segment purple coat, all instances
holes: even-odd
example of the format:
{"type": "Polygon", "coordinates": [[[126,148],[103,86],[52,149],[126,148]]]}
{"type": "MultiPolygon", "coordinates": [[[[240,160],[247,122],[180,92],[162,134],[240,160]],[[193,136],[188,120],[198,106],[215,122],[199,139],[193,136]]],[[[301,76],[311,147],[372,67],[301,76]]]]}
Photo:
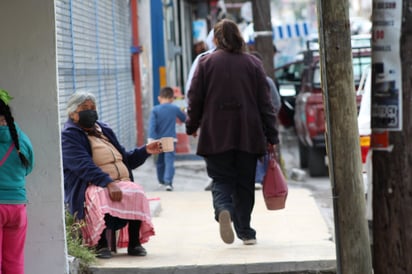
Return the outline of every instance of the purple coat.
{"type": "Polygon", "coordinates": [[[276,116],[271,100],[270,91],[261,61],[249,54],[230,53],[220,49],[201,58],[192,80],[188,93],[188,118],[186,122],[186,133],[191,135],[200,127],[197,154],[204,156],[221,153],[231,150],[237,150],[257,154],[265,154],[268,143],[275,144],[279,143],[276,116]]]}

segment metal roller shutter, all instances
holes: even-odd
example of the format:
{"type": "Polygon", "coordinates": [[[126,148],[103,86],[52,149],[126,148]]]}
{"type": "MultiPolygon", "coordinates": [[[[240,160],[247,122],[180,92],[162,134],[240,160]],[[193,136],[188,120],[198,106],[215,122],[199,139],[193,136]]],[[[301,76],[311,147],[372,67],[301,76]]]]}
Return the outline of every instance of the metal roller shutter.
{"type": "Polygon", "coordinates": [[[131,34],[129,0],[56,0],[56,26],[58,61],[59,91],[59,102],[61,125],[67,120],[66,107],[67,101],[74,90],[85,89],[95,94],[98,102],[98,108],[99,118],[110,125],[116,133],[121,143],[128,149],[136,146],[136,130],[134,98],[134,92],[131,69],[131,34]]]}

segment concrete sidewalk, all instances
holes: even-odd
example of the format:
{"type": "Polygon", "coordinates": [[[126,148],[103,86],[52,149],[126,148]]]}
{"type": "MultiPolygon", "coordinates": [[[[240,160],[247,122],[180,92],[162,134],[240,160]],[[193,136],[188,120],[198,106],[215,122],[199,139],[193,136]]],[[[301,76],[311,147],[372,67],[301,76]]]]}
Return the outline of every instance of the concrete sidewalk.
{"type": "Polygon", "coordinates": [[[256,201],[251,223],[257,232],[257,245],[245,246],[237,238],[232,245],[224,244],[220,238],[218,223],[214,221],[211,195],[210,191],[203,191],[208,182],[203,161],[176,162],[175,191],[167,192],[158,188],[153,160],[149,159],[144,165],[135,171],[135,180],[143,185],[149,198],[158,199],[161,210],[158,216],[153,217],[156,234],[144,245],[148,252],[146,257],[128,257],[125,249],[119,249],[113,258],[108,260],[100,260],[88,270],[92,273],[154,273],[158,274],[175,273],[184,274],[209,273],[335,273],[335,246],[327,226],[309,190],[297,187],[290,183],[286,208],[278,211],[268,211],[265,207],[261,191],[256,191],[256,201]]]}

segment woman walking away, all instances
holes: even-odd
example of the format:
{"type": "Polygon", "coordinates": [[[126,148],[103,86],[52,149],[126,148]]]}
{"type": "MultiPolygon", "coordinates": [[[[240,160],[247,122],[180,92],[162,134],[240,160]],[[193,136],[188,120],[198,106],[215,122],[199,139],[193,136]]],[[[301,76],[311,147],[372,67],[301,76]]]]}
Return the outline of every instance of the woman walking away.
{"type": "Polygon", "coordinates": [[[225,19],[214,25],[214,41],[217,47],[215,51],[204,56],[200,59],[188,92],[188,119],[186,123],[186,133],[197,137],[197,130],[200,129],[197,153],[205,158],[208,175],[212,178],[212,193],[215,219],[219,222],[221,239],[227,244],[234,243],[234,233],[232,229],[232,219],[237,237],[247,245],[256,244],[256,231],[250,226],[251,216],[254,205],[255,197],[254,185],[257,159],[266,153],[268,145],[274,150],[279,141],[276,126],[276,116],[262,62],[255,57],[245,52],[245,44],[237,26],[233,21],[225,19]]]}

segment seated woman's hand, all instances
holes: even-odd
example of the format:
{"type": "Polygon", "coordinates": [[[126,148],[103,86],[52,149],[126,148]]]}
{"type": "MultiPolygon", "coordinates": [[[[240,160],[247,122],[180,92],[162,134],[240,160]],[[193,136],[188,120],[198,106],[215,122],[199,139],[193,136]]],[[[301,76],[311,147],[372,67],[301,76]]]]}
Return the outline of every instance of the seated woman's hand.
{"type": "Polygon", "coordinates": [[[158,154],[162,152],[162,146],[160,141],[156,140],[152,142],[146,144],[146,149],[147,153],[152,154],[158,154]]]}
{"type": "Polygon", "coordinates": [[[107,185],[107,187],[109,192],[109,196],[112,201],[121,201],[122,199],[122,193],[121,189],[117,186],[116,182],[112,182],[107,185]]]}

